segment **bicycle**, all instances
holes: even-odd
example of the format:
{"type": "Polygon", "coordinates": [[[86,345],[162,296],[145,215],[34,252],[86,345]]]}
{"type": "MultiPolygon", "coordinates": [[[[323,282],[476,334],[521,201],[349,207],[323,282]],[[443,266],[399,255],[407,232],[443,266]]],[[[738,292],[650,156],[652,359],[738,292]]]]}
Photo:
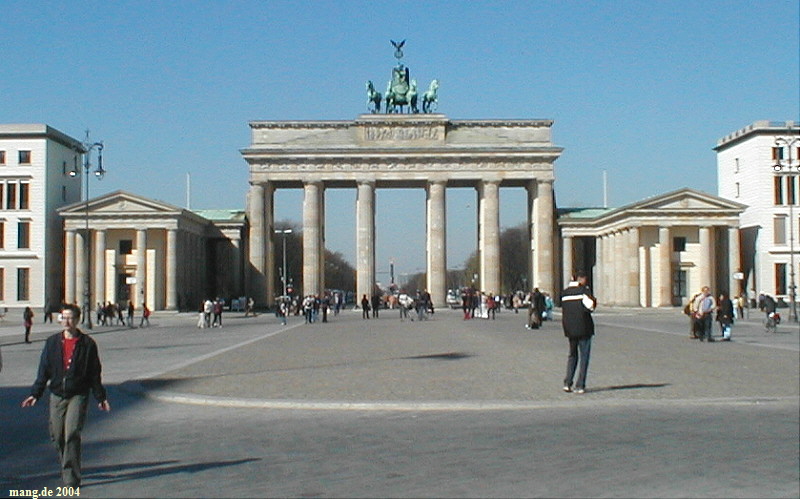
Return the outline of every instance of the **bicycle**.
{"type": "Polygon", "coordinates": [[[769,333],[773,333],[773,334],[777,332],[777,325],[780,324],[781,319],[780,314],[776,312],[771,312],[767,317],[765,324],[765,332],[769,334],[769,333]]]}

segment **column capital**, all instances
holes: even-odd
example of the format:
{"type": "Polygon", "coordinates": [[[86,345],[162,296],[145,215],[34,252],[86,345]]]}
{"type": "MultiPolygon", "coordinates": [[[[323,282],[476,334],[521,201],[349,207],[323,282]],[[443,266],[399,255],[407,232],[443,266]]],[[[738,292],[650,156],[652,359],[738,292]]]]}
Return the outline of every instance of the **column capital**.
{"type": "Polygon", "coordinates": [[[374,188],[376,184],[376,180],[374,179],[360,179],[358,180],[357,181],[357,185],[360,186],[369,186],[374,188]]]}

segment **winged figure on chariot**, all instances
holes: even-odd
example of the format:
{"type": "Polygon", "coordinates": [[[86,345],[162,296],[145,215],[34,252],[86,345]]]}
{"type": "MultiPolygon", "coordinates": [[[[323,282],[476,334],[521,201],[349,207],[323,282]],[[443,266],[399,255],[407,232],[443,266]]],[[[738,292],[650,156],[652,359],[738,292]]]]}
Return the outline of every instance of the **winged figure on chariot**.
{"type": "MultiPolygon", "coordinates": [[[[402,49],[406,41],[397,42],[390,40],[395,49],[394,55],[398,60],[397,64],[392,70],[392,78],[387,84],[386,92],[383,96],[375,90],[372,80],[367,82],[367,101],[368,111],[379,114],[382,100],[385,106],[384,110],[385,114],[398,113],[403,113],[405,105],[409,113],[419,113],[417,84],[416,80],[410,78],[410,71],[400,60],[403,56],[402,49]]],[[[435,111],[437,100],[438,80],[433,80],[428,91],[423,94],[423,112],[428,113],[435,111]]]]}

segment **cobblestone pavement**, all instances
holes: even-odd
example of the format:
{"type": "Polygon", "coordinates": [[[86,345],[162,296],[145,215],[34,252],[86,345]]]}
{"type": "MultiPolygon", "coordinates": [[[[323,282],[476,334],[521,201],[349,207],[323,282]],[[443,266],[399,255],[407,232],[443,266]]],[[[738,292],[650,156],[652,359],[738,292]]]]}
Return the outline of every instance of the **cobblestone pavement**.
{"type": "MultiPolygon", "coordinates": [[[[546,322],[540,331],[523,328],[523,315],[505,311],[494,320],[461,320],[459,311],[442,310],[425,322],[400,321],[397,311],[384,311],[379,319],[362,320],[356,312],[346,312],[328,323],[302,324],[302,318],[239,347],[163,373],[143,385],[156,396],[185,395],[181,400],[215,404],[250,404],[279,407],[365,407],[457,408],[522,407],[565,402],[561,388],[566,356],[566,343],[558,321],[546,322]]],[[[618,403],[642,401],[781,398],[798,396],[798,332],[786,326],[777,334],[767,335],[757,320],[741,321],[734,330],[734,342],[705,343],[688,339],[687,319],[673,311],[612,310],[597,314],[597,335],[593,343],[586,399],[594,403],[618,403]]]]}
{"type": "MultiPolygon", "coordinates": [[[[196,315],[156,313],[151,328],[98,327],[92,333],[99,343],[113,410],[109,415],[92,409],[84,438],[85,497],[797,497],[800,493],[800,362],[798,325],[782,324],[777,334],[766,334],[757,317],[736,322],[733,342],[702,343],[688,338],[687,319],[676,310],[600,309],[586,395],[565,394],[561,390],[567,344],[556,321],[535,332],[523,328],[524,315],[503,310],[496,320],[462,320],[458,311],[439,310],[430,321],[400,322],[396,311],[382,311],[380,319],[362,320],[359,312],[347,311],[325,324],[306,325],[294,317],[285,328],[270,314],[248,319],[239,314],[226,314],[224,328],[196,329],[196,315]]],[[[33,345],[21,343],[21,327],[0,325],[4,369],[0,375],[0,423],[5,429],[0,444],[0,492],[58,486],[57,469],[46,433],[46,407],[18,408],[30,387],[47,330],[35,324],[33,345]]]]}

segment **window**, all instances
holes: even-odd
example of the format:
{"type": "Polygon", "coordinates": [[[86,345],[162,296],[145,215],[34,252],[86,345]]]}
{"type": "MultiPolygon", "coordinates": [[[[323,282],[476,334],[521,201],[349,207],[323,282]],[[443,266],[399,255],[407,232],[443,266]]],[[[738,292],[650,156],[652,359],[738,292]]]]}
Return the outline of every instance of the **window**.
{"type": "Polygon", "coordinates": [[[5,299],[5,292],[4,294],[5,285],[4,287],[5,281],[5,270],[4,268],[0,268],[0,301],[4,301],[5,299]]]}
{"type": "Polygon", "coordinates": [[[28,195],[29,189],[29,183],[20,183],[19,188],[19,209],[24,210],[29,209],[28,195]]]}
{"type": "Polygon", "coordinates": [[[7,184],[6,208],[10,210],[15,209],[16,205],[16,184],[12,183],[7,184]]]}
{"type": "Polygon", "coordinates": [[[741,183],[737,182],[735,184],[735,197],[740,197],[740,184],[741,183]]]}
{"type": "Polygon", "coordinates": [[[4,150],[0,150],[0,164],[5,164],[6,162],[6,151],[4,150]]]}
{"type": "Polygon", "coordinates": [[[782,178],[779,176],[774,176],[774,201],[775,205],[779,205],[783,204],[783,195],[782,178]]]}
{"type": "Polygon", "coordinates": [[[735,158],[734,174],[735,173],[739,173],[740,169],[739,158],[735,158]]]}
{"type": "Polygon", "coordinates": [[[772,159],[776,161],[779,161],[784,159],[783,151],[783,147],[773,147],[772,150],[772,159]]]}
{"type": "Polygon", "coordinates": [[[132,240],[120,240],[119,245],[119,250],[120,254],[125,255],[132,254],[132,246],[133,248],[132,240]]]}
{"type": "MultiPolygon", "coordinates": [[[[61,186],[61,193],[62,201],[66,202],[67,198],[67,191],[66,186],[61,186]]],[[[2,200],[0,200],[0,205],[2,202],[2,200]]]]}
{"type": "Polygon", "coordinates": [[[776,263],[775,266],[775,287],[777,295],[786,295],[786,274],[787,264],[783,263],[776,263]]]}
{"type": "Polygon", "coordinates": [[[786,245],[786,222],[787,220],[785,216],[778,216],[774,218],[774,244],[779,245],[786,245]]]}
{"type": "Polygon", "coordinates": [[[0,221],[0,249],[6,248],[5,247],[4,241],[5,229],[5,223],[4,221],[0,221]]]}
{"type": "Polygon", "coordinates": [[[686,251],[686,237],[674,237],[673,240],[673,251],[678,252],[682,252],[686,251]]]}
{"type": "Polygon", "coordinates": [[[21,150],[17,153],[19,153],[19,164],[31,164],[31,151],[27,150],[21,150]]]}
{"type": "Polygon", "coordinates": [[[18,249],[30,249],[30,222],[24,221],[26,222],[18,222],[18,249]]]}
{"type": "Polygon", "coordinates": [[[17,268],[17,301],[29,301],[29,292],[30,268],[17,268]]]}
{"type": "Polygon", "coordinates": [[[796,176],[792,175],[786,177],[787,181],[787,203],[792,205],[796,204],[796,196],[795,198],[796,187],[795,182],[796,176]]]}

